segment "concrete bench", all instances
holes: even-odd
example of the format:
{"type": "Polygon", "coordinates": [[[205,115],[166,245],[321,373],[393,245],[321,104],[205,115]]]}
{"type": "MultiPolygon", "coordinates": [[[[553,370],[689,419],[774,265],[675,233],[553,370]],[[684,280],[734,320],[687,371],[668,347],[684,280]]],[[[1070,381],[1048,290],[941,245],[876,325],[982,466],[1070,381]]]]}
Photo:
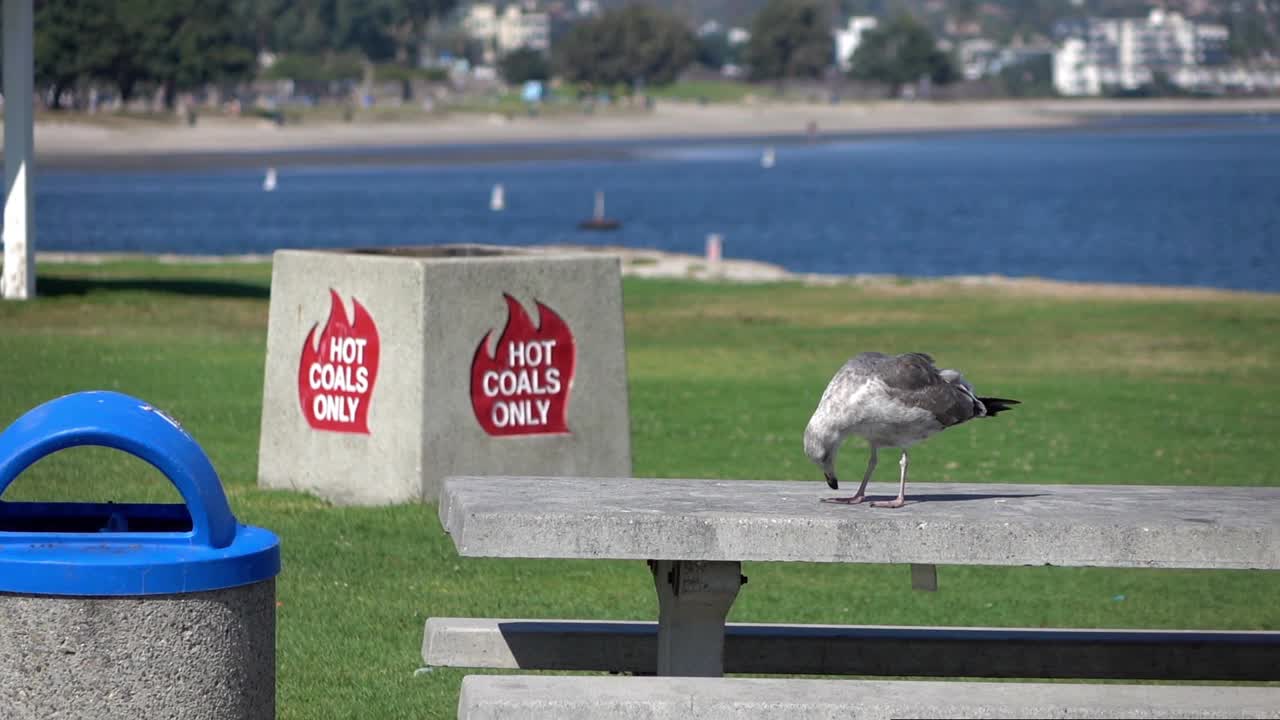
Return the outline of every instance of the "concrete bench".
{"type": "MultiPolygon", "coordinates": [[[[930,484],[919,488],[908,506],[894,511],[819,503],[827,490],[821,483],[603,478],[458,477],[444,482],[439,510],[442,522],[462,556],[549,558],[639,559],[648,561],[659,600],[655,671],[658,675],[719,676],[725,672],[726,616],[743,582],[741,561],[886,563],[911,564],[916,586],[936,587],[936,564],[1007,566],[1032,565],[1098,567],[1280,570],[1280,488],[930,484]]],[[[897,486],[872,484],[868,494],[893,496],[897,486]]]]}
{"type": "MultiPolygon", "coordinates": [[[[728,623],[724,640],[724,673],[740,674],[840,675],[869,676],[1101,679],[1208,681],[1280,681],[1280,632],[1241,632],[788,625],[728,623]]],[[[426,666],[530,670],[595,671],[651,675],[657,666],[658,624],[651,622],[461,618],[429,618],[424,634],[422,656],[426,666]]]]}
{"type": "Polygon", "coordinates": [[[473,676],[464,677],[458,708],[458,720],[771,720],[883,719],[912,717],[957,718],[1280,718],[1280,687],[1204,687],[1109,684],[1105,685],[729,678],[642,677],[473,676]]]}

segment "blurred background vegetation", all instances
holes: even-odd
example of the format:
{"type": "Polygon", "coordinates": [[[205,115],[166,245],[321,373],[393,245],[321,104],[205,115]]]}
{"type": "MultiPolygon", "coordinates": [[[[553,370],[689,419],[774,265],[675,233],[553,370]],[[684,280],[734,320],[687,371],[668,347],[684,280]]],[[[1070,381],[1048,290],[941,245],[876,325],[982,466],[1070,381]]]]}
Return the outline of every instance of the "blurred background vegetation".
{"type": "MultiPolygon", "coordinates": [[[[337,105],[348,120],[376,105],[412,105],[414,110],[524,108],[516,99],[525,83],[543,83],[534,100],[550,99],[551,92],[573,101],[639,96],[713,102],[761,96],[832,100],[844,97],[898,97],[925,81],[933,97],[1021,97],[1053,95],[1051,62],[1039,55],[975,81],[960,74],[957,49],[964,41],[983,40],[1002,48],[1051,48],[1064,23],[1085,17],[1140,16],[1156,5],[1231,28],[1229,52],[1236,62],[1280,62],[1280,1],[1150,0],[662,0],[641,3],[618,0],[530,0],[488,3],[500,13],[513,7],[549,18],[547,46],[508,48],[495,57],[468,19],[477,2],[444,0],[36,0],[36,82],[47,110],[104,109],[173,113],[194,122],[193,106],[219,112],[250,105],[281,122],[280,104],[293,105],[296,115],[319,104],[337,105]],[[878,17],[845,70],[833,58],[833,32],[854,16],[878,17]]],[[[1149,92],[1177,92],[1173,85],[1155,83],[1149,92]]]]}

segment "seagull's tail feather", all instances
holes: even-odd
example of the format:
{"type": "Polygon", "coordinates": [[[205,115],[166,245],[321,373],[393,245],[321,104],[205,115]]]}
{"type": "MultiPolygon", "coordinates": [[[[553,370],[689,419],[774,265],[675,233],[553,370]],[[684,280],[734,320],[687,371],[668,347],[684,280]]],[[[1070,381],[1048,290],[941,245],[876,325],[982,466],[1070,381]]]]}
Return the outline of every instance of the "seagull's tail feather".
{"type": "Polygon", "coordinates": [[[1012,406],[1020,404],[1020,401],[1007,399],[988,397],[979,397],[978,400],[983,404],[986,409],[986,416],[994,416],[1003,411],[1010,410],[1012,406]]]}

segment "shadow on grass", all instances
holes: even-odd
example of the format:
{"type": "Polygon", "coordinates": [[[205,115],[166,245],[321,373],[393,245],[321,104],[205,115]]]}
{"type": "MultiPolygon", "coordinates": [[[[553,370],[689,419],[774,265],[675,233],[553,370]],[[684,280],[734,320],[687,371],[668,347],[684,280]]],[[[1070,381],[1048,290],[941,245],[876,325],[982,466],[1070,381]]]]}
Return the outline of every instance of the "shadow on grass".
{"type": "Polygon", "coordinates": [[[265,299],[269,298],[269,286],[259,283],[194,278],[184,279],[45,277],[38,279],[38,294],[51,297],[81,295],[103,292],[137,291],[167,293],[176,295],[230,298],[265,299]]]}

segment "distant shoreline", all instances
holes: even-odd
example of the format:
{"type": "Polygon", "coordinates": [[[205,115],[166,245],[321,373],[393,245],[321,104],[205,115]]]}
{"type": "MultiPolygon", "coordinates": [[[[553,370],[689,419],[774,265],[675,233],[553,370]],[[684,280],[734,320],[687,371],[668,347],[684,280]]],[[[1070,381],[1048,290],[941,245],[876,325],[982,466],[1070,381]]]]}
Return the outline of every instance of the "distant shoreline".
{"type": "MultiPolygon", "coordinates": [[[[726,257],[717,263],[710,263],[702,256],[666,251],[618,246],[547,245],[539,246],[516,246],[488,245],[483,247],[514,254],[575,253],[618,255],[622,276],[658,279],[680,279],[709,282],[746,283],[790,282],[820,286],[851,284],[883,294],[922,296],[944,294],[957,287],[988,290],[1016,295],[1068,299],[1096,299],[1162,301],[1262,300],[1275,299],[1280,294],[1265,291],[1193,286],[1152,285],[1117,282],[1087,282],[1035,277],[1018,277],[994,274],[945,276],[837,275],[792,272],[776,264],[748,259],[726,257]]],[[[272,263],[271,254],[205,255],[118,253],[40,252],[38,262],[52,264],[98,264],[115,262],[148,261],[163,264],[203,264],[272,263]]]]}
{"type": "Polygon", "coordinates": [[[662,101],[652,113],[504,118],[497,116],[459,114],[411,123],[303,124],[278,128],[257,121],[209,118],[192,127],[147,123],[38,122],[36,128],[37,167],[53,170],[104,171],[147,171],[341,165],[451,165],[540,161],[623,160],[642,155],[647,148],[686,144],[784,144],[810,141],[824,142],[925,135],[1062,130],[1099,131],[1169,126],[1175,116],[1186,122],[1226,115],[1258,114],[1280,118],[1280,98],[1200,101],[1180,100],[1065,100],[934,103],[889,101],[844,103],[840,105],[788,104],[700,105],[662,101]],[[813,122],[818,132],[810,139],[806,128],[813,122]]]}

